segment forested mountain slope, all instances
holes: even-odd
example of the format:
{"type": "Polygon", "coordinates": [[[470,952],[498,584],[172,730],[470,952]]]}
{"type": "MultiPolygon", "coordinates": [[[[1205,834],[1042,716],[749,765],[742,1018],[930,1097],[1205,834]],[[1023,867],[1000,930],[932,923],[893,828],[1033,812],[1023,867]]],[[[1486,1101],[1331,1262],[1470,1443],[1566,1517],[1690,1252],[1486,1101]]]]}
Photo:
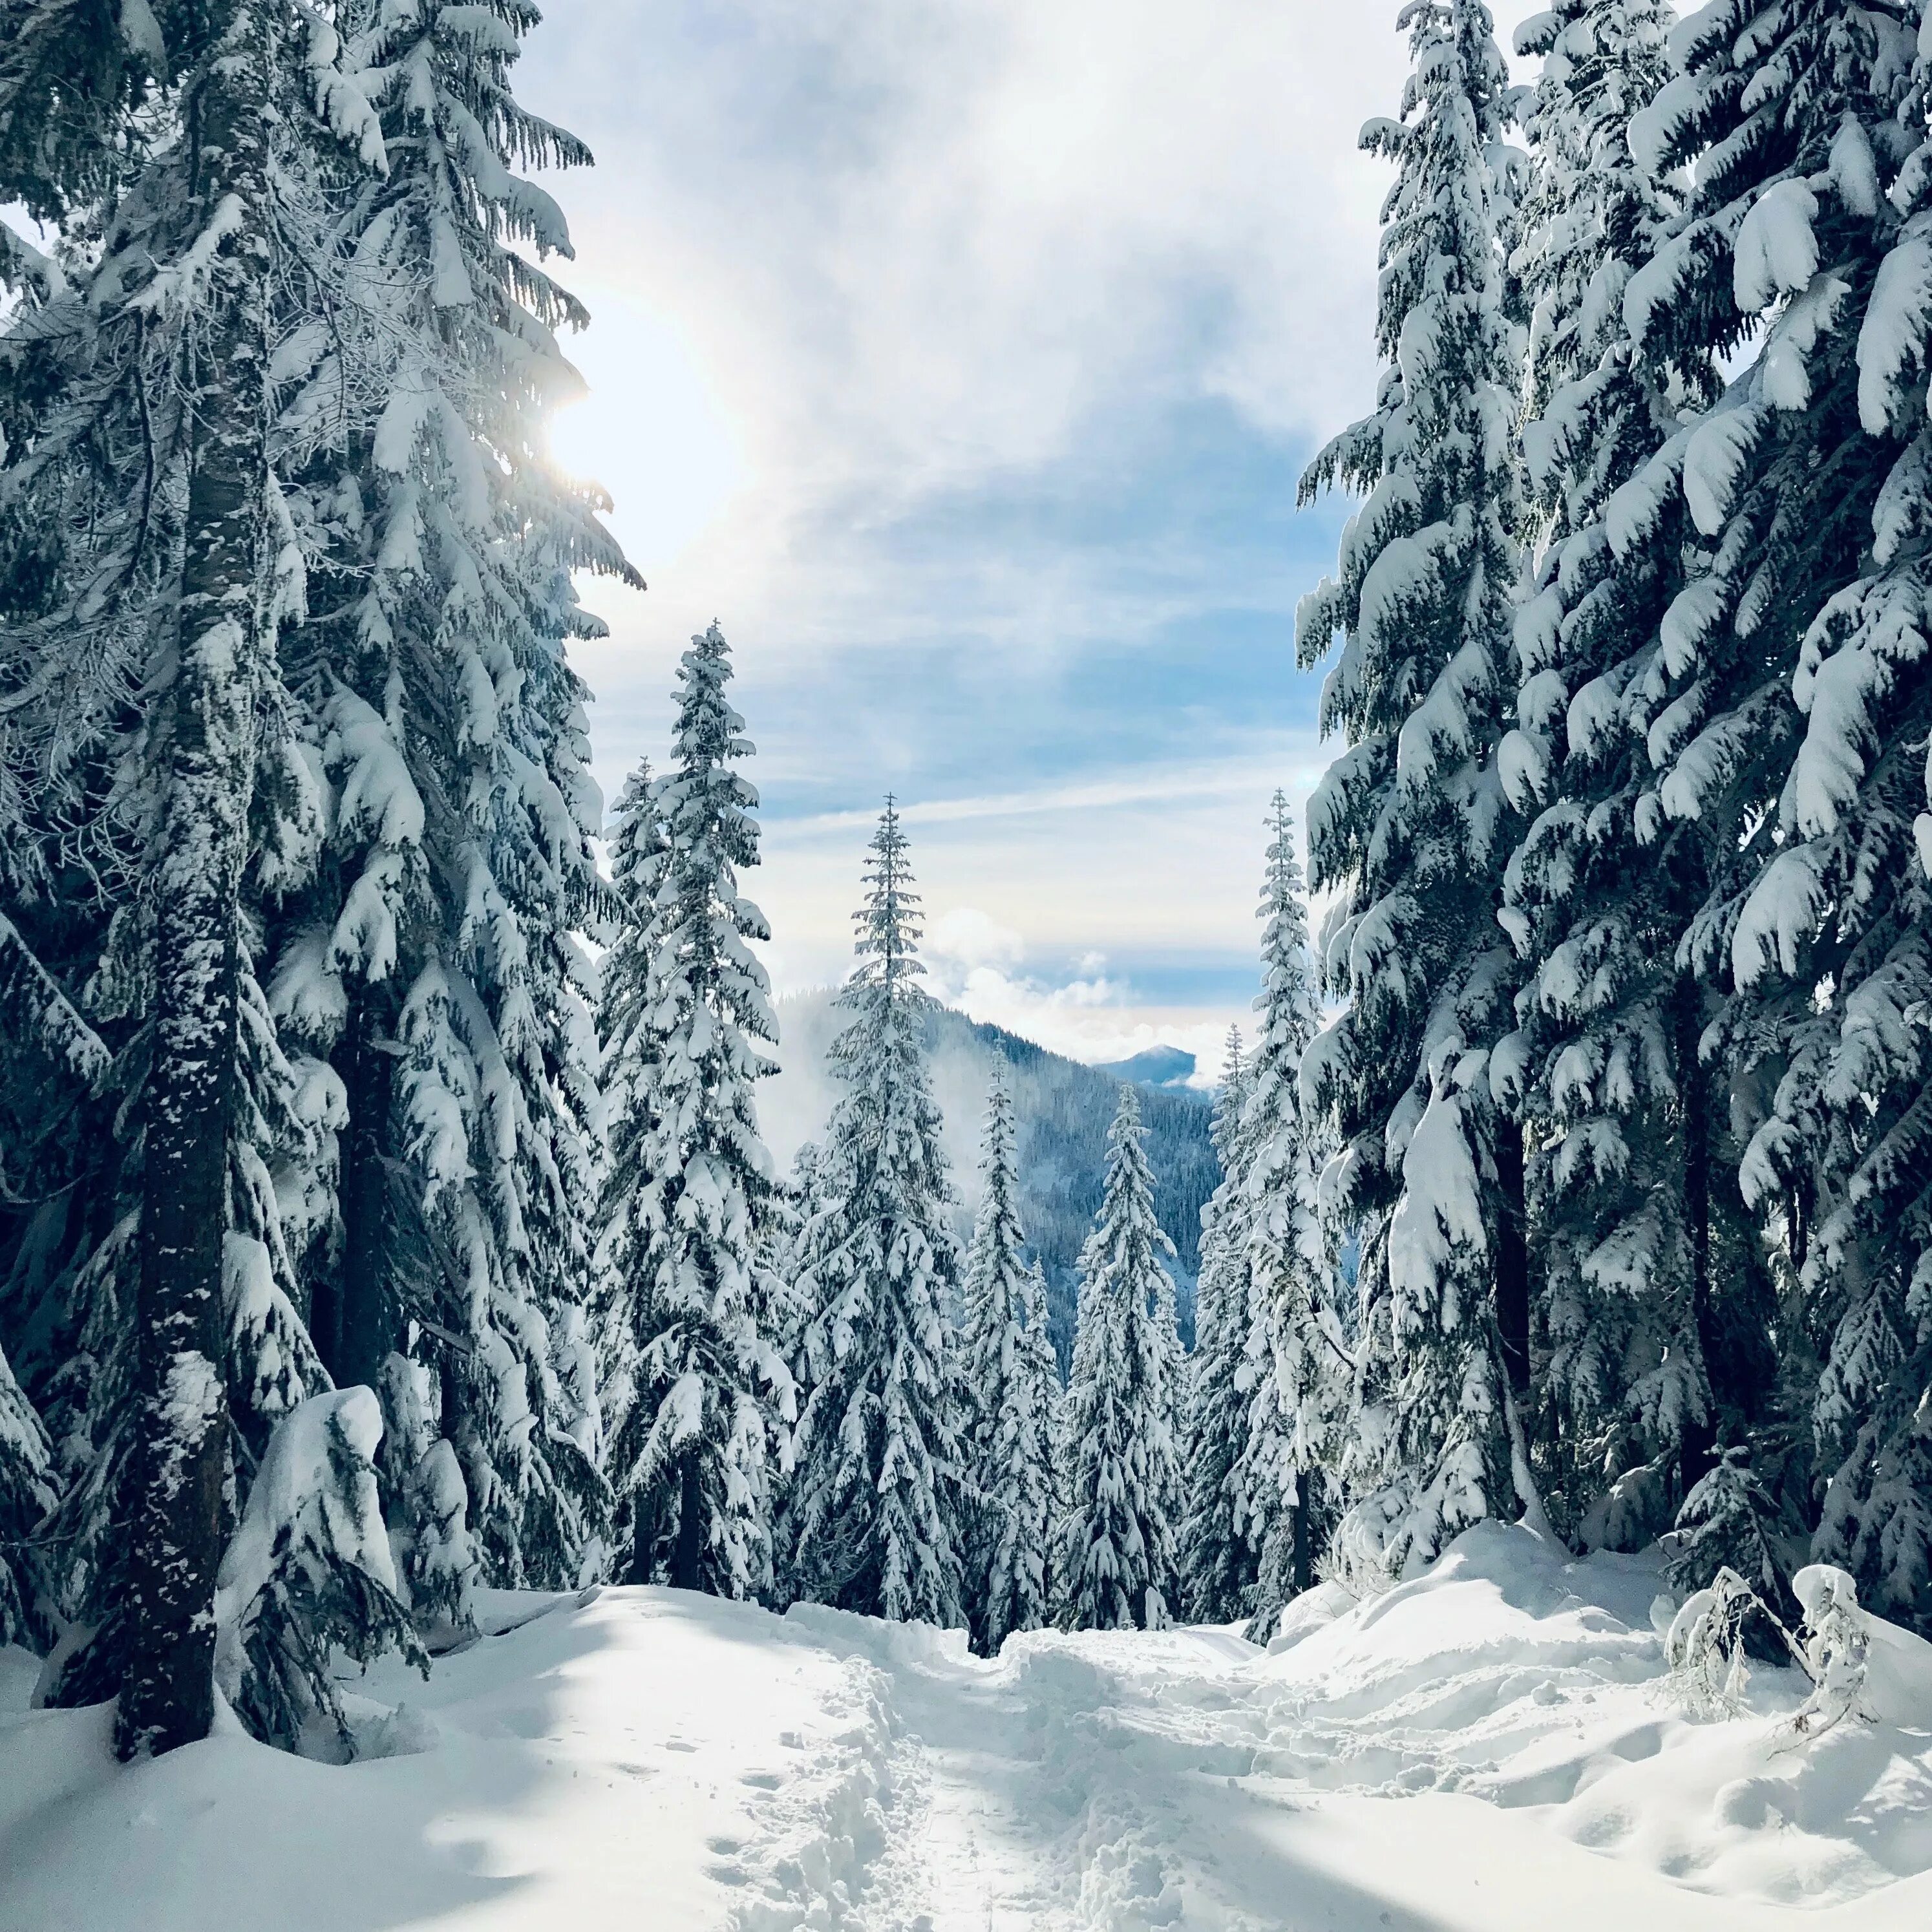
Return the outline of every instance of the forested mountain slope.
{"type": "MultiPolygon", "coordinates": [[[[1064,1373],[1071,1346],[1076,1261],[1100,1202],[1106,1133],[1117,1106],[1120,1082],[1112,1072],[1075,1062],[996,1026],[976,1024],[955,1010],[934,1010],[929,1042],[934,1095],[945,1115],[946,1145],[962,1197],[962,1229],[976,1187],[974,1149],[994,1068],[1003,1061],[1009,1069],[1018,1120],[1022,1219],[1048,1280],[1050,1328],[1064,1373]]],[[[1191,1342],[1195,1277],[1198,1268],[1199,1211],[1220,1176],[1209,1134],[1209,1096],[1193,1089],[1144,1087],[1140,1096],[1159,1220],[1174,1244],[1183,1336],[1191,1342]]],[[[830,992],[812,992],[779,1004],[781,1074],[762,1087],[760,1113],[776,1156],[788,1163],[800,1143],[821,1132],[831,1094],[824,1056],[836,1026],[830,992]]]]}

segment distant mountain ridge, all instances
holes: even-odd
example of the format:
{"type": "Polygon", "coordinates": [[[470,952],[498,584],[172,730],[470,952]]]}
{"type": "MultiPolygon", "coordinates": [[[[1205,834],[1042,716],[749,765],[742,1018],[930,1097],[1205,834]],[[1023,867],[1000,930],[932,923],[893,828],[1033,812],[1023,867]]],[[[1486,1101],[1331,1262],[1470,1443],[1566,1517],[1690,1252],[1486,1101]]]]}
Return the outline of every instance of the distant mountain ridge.
{"type": "MultiPolygon", "coordinates": [[[[1078,1256],[1101,1198],[1106,1141],[1124,1078],[1138,1085],[1158,1219],[1178,1250],[1174,1268],[1184,1338],[1192,1341],[1194,1280],[1198,1269],[1199,1212],[1220,1177],[1210,1135],[1210,1100],[1199,1090],[1075,1061],[997,1026],[976,1023],[952,1008],[934,1008],[928,1032],[934,1096],[946,1118],[946,1144],[962,1202],[958,1220],[963,1239],[976,1196],[977,1145],[993,1069],[1001,1062],[1008,1068],[1018,1124],[1022,1214],[1032,1249],[1048,1277],[1050,1328],[1064,1373],[1072,1348],[1078,1256]]],[[[780,1075],[760,1085],[760,1115],[776,1156],[788,1166],[801,1141],[820,1138],[837,1088],[826,1070],[826,1052],[841,1023],[830,990],[795,996],[778,1004],[780,1075]]],[[[1174,1049],[1156,1049],[1185,1060],[1191,1073],[1193,1058],[1174,1049]]]]}
{"type": "Polygon", "coordinates": [[[1195,1078],[1198,1067],[1196,1056],[1183,1049],[1165,1043],[1141,1052],[1125,1060],[1100,1065],[1093,1070],[1110,1075],[1124,1082],[1160,1088],[1186,1087],[1195,1078]]]}

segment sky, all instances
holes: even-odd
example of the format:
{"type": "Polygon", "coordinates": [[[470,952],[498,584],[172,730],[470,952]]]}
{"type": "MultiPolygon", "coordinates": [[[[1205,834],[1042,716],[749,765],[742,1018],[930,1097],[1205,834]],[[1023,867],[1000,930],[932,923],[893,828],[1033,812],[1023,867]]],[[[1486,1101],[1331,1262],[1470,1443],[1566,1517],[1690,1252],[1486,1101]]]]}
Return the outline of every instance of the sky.
{"type": "Polygon", "coordinates": [[[607,796],[641,754],[662,755],[678,652],[714,616],[731,641],[762,802],[765,862],[746,883],[773,928],[766,958],[780,994],[844,976],[865,844],[886,790],[900,797],[926,910],[932,983],[953,1003],[1082,1059],[1116,1059],[1162,1040],[1196,1051],[1208,1074],[1255,992],[1264,812],[1278,785],[1297,812],[1335,748],[1317,736],[1318,676],[1295,668],[1293,610],[1331,562],[1347,503],[1295,511],[1295,481],[1315,447],[1370,406],[1376,216],[1388,173],[1355,148],[1360,122],[1397,107],[1406,64],[1390,0],[553,0],[524,53],[520,98],[588,141],[598,165],[550,182],[570,219],[578,258],[563,274],[595,318],[568,346],[589,390],[556,423],[556,454],[612,493],[611,524],[651,587],[586,586],[612,634],[577,658],[596,694],[591,736],[607,796]]]}

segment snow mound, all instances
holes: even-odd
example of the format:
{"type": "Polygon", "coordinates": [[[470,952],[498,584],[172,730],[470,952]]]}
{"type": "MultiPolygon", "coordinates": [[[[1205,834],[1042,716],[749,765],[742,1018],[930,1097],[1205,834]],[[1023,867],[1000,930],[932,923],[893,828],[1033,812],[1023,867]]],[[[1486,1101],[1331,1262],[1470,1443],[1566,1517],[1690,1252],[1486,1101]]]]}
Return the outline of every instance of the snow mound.
{"type": "Polygon", "coordinates": [[[1334,1618],[1260,1668],[1270,1702],[1270,1737],[1256,1766],[1310,1787],[1375,1796],[1451,1792],[1531,1813],[1575,1844],[1726,1898],[1816,1906],[1856,1901],[1932,1871],[1932,1646],[1873,1618],[1863,1718],[1807,1740],[1791,1727],[1810,1687],[1796,1669],[1754,1668],[1744,1714],[1720,1722],[1696,1720],[1668,1679],[1650,1611],[1661,1580],[1647,1559],[1602,1553],[1575,1562],[1521,1528],[1486,1524],[1464,1534],[1428,1574],[1334,1618]]]}
{"type": "Polygon", "coordinates": [[[658,1590],[609,1588],[578,1597],[479,1592],[482,1638],[436,1661],[431,1680],[381,1667],[356,1679],[349,1704],[365,1755],[346,1767],[310,1762],[230,1734],[125,1768],[112,1760],[110,1710],[28,1711],[32,1678],[22,1652],[0,1656],[0,1927],[34,1932],[206,1932],[211,1926],[272,1925],[278,1932],[370,1932],[432,1924],[444,1932],[602,1932],[602,1928],[833,1926],[847,1922],[846,1894],[878,1847],[880,1774],[891,1744],[878,1672],[825,1652],[762,1610],[658,1590]]]}

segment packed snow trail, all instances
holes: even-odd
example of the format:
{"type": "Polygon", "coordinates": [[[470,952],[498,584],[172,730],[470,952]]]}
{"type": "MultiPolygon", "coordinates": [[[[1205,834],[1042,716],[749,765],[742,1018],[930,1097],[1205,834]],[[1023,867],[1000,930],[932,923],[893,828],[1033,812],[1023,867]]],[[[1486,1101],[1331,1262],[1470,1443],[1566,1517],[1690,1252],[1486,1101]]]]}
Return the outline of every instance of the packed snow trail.
{"type": "Polygon", "coordinates": [[[1932,1648],[1894,1633],[1918,1696],[1800,1746],[1783,1721],[1798,1694],[1791,1672],[1758,1672],[1748,1716],[1696,1721],[1663,1680],[1652,1568],[1627,1558],[1565,1564],[1522,1532],[1487,1528],[1467,1534],[1426,1579],[1357,1607],[1325,1588],[1300,1601],[1286,1646],[1267,1655],[1226,1631],[1024,1636],[993,1661],[969,1658],[956,1636],[801,1607],[785,1617],[665,1591],[609,1589],[575,1598],[492,1598],[489,1634],[420,1679],[386,1670],[358,1683],[359,1761],[339,1767],[267,1750],[233,1732],[145,1766],[112,1765],[106,1712],[29,1712],[34,1660],[0,1652],[0,1926],[8,1932],[202,1932],[232,1925],[330,1932],[433,1926],[453,1932],[1761,1932],[1780,1923],[1826,1932],[1921,1932],[1932,1920],[1932,1648]]]}

